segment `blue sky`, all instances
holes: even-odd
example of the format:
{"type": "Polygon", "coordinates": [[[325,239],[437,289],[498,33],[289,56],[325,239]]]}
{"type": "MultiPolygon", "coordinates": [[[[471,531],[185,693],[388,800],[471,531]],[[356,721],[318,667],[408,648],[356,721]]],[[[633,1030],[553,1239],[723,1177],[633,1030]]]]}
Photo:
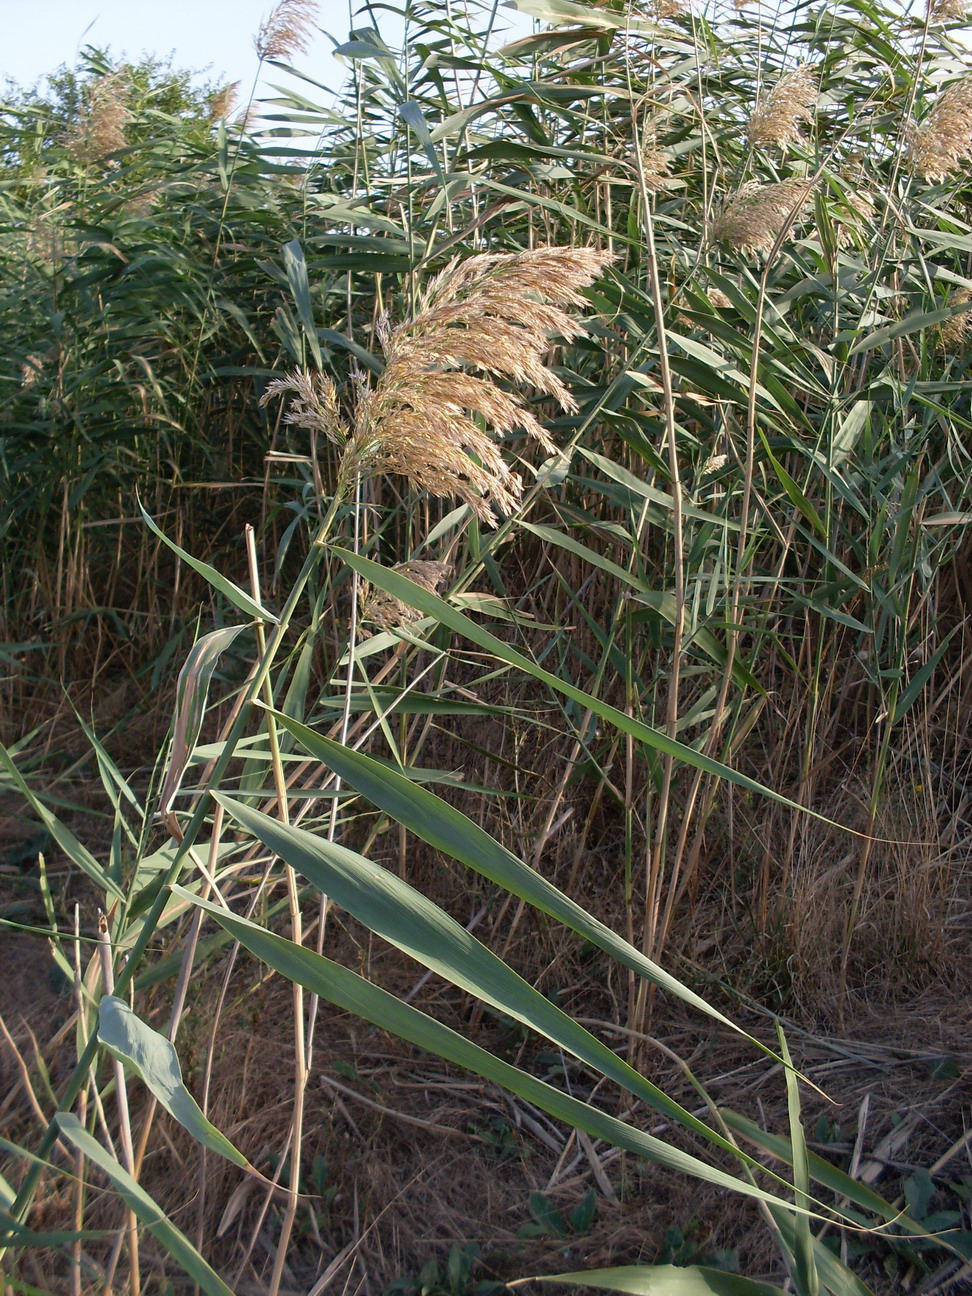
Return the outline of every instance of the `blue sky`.
{"type": "MultiPolygon", "coordinates": [[[[85,43],[136,59],[144,53],[165,57],[174,54],[174,66],[202,71],[208,67],[207,78],[220,83],[241,80],[247,93],[258,65],[252,42],[261,20],[273,6],[271,0],[0,0],[0,86],[8,78],[30,87],[63,63],[71,63],[85,43]]],[[[323,35],[317,35],[307,55],[296,60],[302,71],[332,88],[343,79],[343,67],[331,56],[332,43],[323,35]]],[[[344,41],[352,24],[347,0],[319,0],[319,26],[344,41]]],[[[265,79],[279,80],[280,74],[270,68],[265,79]]],[[[366,25],[366,16],[355,20],[353,25],[366,25]]],[[[389,40],[395,29],[389,22],[389,40]]]]}
{"type": "MultiPolygon", "coordinates": [[[[32,86],[63,63],[72,64],[82,45],[89,44],[137,60],[144,52],[165,58],[172,54],[174,66],[208,73],[202,78],[221,83],[241,80],[243,96],[248,94],[257,65],[252,39],[274,0],[0,0],[0,90],[8,78],[24,86],[32,86]]],[[[334,90],[344,80],[344,67],[331,55],[332,43],[323,33],[316,36],[307,55],[294,60],[301,71],[334,90]]],[[[319,28],[343,41],[351,27],[371,25],[368,15],[352,16],[348,0],[318,0],[319,28]]],[[[376,10],[381,30],[391,45],[400,40],[401,24],[379,3],[376,10]]],[[[508,27],[512,18],[522,31],[529,28],[522,15],[501,11],[501,26],[508,27]]],[[[263,77],[264,89],[281,75],[272,68],[263,77]]],[[[363,0],[351,0],[356,12],[363,0]]]]}

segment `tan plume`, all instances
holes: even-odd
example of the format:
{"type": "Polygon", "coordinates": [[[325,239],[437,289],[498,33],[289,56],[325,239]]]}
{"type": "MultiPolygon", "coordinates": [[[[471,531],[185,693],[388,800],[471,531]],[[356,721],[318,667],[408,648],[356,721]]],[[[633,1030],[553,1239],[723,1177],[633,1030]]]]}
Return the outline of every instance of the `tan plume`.
{"type": "Polygon", "coordinates": [[[581,293],[614,258],[610,252],[570,247],[543,247],[522,253],[477,256],[453,263],[433,282],[416,317],[390,334],[385,344],[386,368],[373,388],[362,393],[356,404],[354,427],[342,465],[343,479],[380,474],[403,475],[415,488],[439,497],[459,497],[486,525],[495,525],[494,507],[506,515],[515,510],[523,493],[520,478],[511,471],[493,438],[522,428],[550,454],[556,447],[520,395],[498,387],[497,379],[530,386],[551,396],[568,412],[577,408],[571,393],[543,360],[553,334],[569,340],[586,332],[563,308],[584,303],[581,293]]]}
{"type": "Polygon", "coordinates": [[[728,199],[714,217],[709,229],[709,235],[712,240],[725,242],[740,250],[770,251],[791,218],[796,219],[802,214],[813,186],[805,181],[791,179],[767,185],[749,181],[728,199]]]}
{"type": "Polygon", "coordinates": [[[943,181],[965,161],[972,158],[972,76],[966,76],[948,86],[942,93],[922,125],[912,131],[909,153],[914,170],[930,182],[935,183],[943,181]]]}
{"type": "Polygon", "coordinates": [[[238,98],[240,82],[236,80],[221,87],[209,97],[208,102],[210,117],[215,122],[228,118],[235,108],[238,98]]]}
{"type": "Polygon", "coordinates": [[[338,444],[343,444],[348,439],[348,430],[341,417],[336,386],[327,375],[303,369],[297,369],[284,377],[270,382],[259,403],[262,408],[274,397],[292,394],[294,398],[283,422],[320,435],[338,444]]]}
{"type": "MultiPolygon", "coordinates": [[[[364,581],[361,591],[361,616],[363,621],[370,622],[387,631],[399,626],[406,626],[421,619],[422,614],[406,603],[364,581]]],[[[427,591],[437,594],[452,572],[452,565],[447,562],[415,559],[395,565],[391,570],[406,577],[427,591]]]]}
{"type": "Polygon", "coordinates": [[[818,95],[817,73],[811,64],[803,64],[781,78],[759,101],[747,125],[747,136],[752,145],[784,147],[800,139],[800,123],[811,119],[818,95]]]}
{"type": "MultiPolygon", "coordinates": [[[[967,349],[970,331],[972,331],[972,314],[967,310],[953,315],[942,324],[940,332],[940,350],[950,354],[960,353],[967,349]]],[[[972,292],[964,288],[959,288],[951,293],[946,304],[950,306],[957,306],[972,301],[972,292]]]]}
{"type": "Polygon", "coordinates": [[[930,0],[928,7],[928,14],[931,21],[945,23],[966,21],[969,14],[969,7],[968,0],[930,0]]]}
{"type": "Polygon", "coordinates": [[[280,0],[261,24],[254,42],[255,49],[261,60],[284,60],[296,53],[307,53],[317,17],[317,5],[315,0],[280,0]]]}
{"type": "Polygon", "coordinates": [[[85,88],[84,99],[78,120],[69,132],[67,143],[68,149],[77,160],[84,163],[96,162],[126,146],[125,128],[132,116],[127,105],[127,91],[118,74],[106,74],[93,79],[85,88]]]}

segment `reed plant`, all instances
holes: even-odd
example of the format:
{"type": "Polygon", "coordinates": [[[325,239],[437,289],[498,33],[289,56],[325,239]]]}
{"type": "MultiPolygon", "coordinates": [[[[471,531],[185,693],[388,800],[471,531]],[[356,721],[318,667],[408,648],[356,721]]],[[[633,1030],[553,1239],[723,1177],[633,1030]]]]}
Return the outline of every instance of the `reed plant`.
{"type": "MultiPolygon", "coordinates": [[[[324,1289],[360,1251],[360,1236],[313,1269],[300,1236],[315,1157],[311,1083],[342,1013],[473,1075],[526,1110],[575,1129],[602,1195],[618,1197],[599,1157],[607,1147],[712,1188],[762,1217],[779,1256],[761,1278],[659,1264],[532,1276],[630,1291],[866,1293],[865,1280],[824,1239],[862,1229],[877,1248],[928,1243],[924,1225],[806,1147],[801,1104],[815,1093],[784,1038],[747,1023],[699,969],[699,915],[720,915],[710,972],[840,1025],[867,980],[914,971],[919,946],[946,952],[965,876],[958,821],[937,809],[956,784],[967,627],[958,581],[969,509],[967,328],[972,242],[962,180],[966,59],[940,6],[917,21],[873,2],[797,6],[784,24],[744,8],[724,14],[518,0],[543,23],[497,52],[494,9],[408,5],[400,57],[371,24],[336,47],[350,74],[337,111],[306,88],[264,106],[265,129],[175,131],[129,160],[122,142],[139,119],[112,69],[94,68],[72,129],[49,145],[55,178],[35,185],[26,162],[22,108],[11,117],[6,222],[22,241],[6,270],[37,286],[32,315],[2,323],[11,332],[4,542],[36,587],[7,593],[12,662],[34,632],[49,651],[72,615],[155,618],[147,658],[173,639],[173,605],[127,586],[125,549],[93,551],[91,537],[115,506],[140,520],[139,569],[161,580],[164,557],[206,611],[177,679],[170,741],[150,778],[125,774],[90,734],[114,824],[109,848],[86,847],[23,771],[22,751],[0,752],[6,780],[94,888],[100,917],[64,916],[44,890],[52,954],[72,990],[72,1065],[50,1082],[42,1048],[19,1068],[29,1110],[1,1186],[9,1288],[141,1289],[181,1267],[201,1291],[324,1289]],[[215,1125],[179,1070],[194,985],[207,979],[219,1004],[244,1002],[268,969],[289,982],[288,1112],[273,1150],[215,1125]],[[732,1039],[780,1082],[785,1128],[768,1131],[719,1104],[685,1055],[674,1054],[681,1090],[658,1084],[653,1043],[673,1009],[732,1039]],[[510,943],[528,925],[539,947],[593,950],[591,981],[614,1008],[596,1027],[542,993],[537,963],[517,970],[510,943]],[[151,1195],[160,1122],[199,1149],[196,1217],[151,1195]],[[464,926],[419,875],[418,858],[483,904],[464,926]],[[263,526],[226,543],[245,512],[194,503],[223,482],[263,526]],[[54,1228],[40,1227],[37,1202],[56,1185],[65,1205],[54,1228]],[[513,1056],[482,1025],[484,1014],[524,1033],[513,1056]],[[239,1177],[213,1214],[214,1158],[239,1177]],[[556,1050],[563,1072],[545,1075],[525,1040],[556,1050]],[[243,438],[230,463],[214,431],[228,424],[243,438]],[[212,1239],[246,1214],[234,1251],[212,1239]],[[127,165],[151,209],[133,210],[127,165]],[[403,991],[405,959],[423,970],[403,991]]],[[[263,60],[299,51],[312,6],[284,0],[257,39],[263,60]]],[[[215,1008],[204,1072],[211,1095],[225,1015],[215,1008]]],[[[961,1266],[963,1240],[944,1235],[938,1262],[961,1266]]]]}

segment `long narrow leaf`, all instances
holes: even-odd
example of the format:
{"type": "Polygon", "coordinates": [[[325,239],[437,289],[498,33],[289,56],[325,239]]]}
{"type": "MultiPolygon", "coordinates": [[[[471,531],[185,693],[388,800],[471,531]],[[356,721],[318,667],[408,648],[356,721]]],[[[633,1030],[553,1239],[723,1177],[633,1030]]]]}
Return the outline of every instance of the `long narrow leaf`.
{"type": "Polygon", "coordinates": [[[171,890],[182,899],[202,908],[248,950],[280,974],[343,1009],[443,1059],[463,1067],[528,1100],[558,1120],[655,1163],[791,1212],[800,1209],[745,1181],[736,1178],[572,1096],[502,1060],[417,1009],[330,960],[205,901],[176,885],[171,890]]]}
{"type": "Polygon", "coordinates": [[[55,1119],[62,1134],[94,1165],[103,1172],[139,1220],[159,1241],[195,1283],[211,1296],[233,1296],[232,1292],[145,1190],[134,1180],[125,1168],[99,1144],[72,1113],[59,1112],[55,1119]]]}

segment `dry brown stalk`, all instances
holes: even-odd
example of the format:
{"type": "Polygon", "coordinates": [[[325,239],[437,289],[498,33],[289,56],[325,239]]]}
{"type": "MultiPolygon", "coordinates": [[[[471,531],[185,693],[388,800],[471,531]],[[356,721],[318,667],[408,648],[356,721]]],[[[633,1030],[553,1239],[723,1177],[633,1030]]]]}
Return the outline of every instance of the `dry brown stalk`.
{"type": "Polygon", "coordinates": [[[712,240],[725,242],[741,250],[770,251],[791,216],[802,214],[813,186],[806,181],[791,179],[767,185],[751,182],[744,185],[727,200],[710,225],[709,235],[712,240]]]}
{"type": "Polygon", "coordinates": [[[261,24],[254,42],[255,48],[260,60],[282,60],[292,57],[296,53],[307,53],[317,15],[317,5],[315,0],[280,0],[261,24]]]}
{"type": "Polygon", "coordinates": [[[747,137],[754,146],[776,146],[782,148],[800,139],[800,122],[811,120],[818,93],[817,73],[811,64],[803,64],[781,78],[759,101],[747,125],[747,137]]]}
{"type": "MultiPolygon", "coordinates": [[[[961,353],[967,349],[969,335],[972,328],[972,314],[967,311],[955,314],[942,324],[940,332],[940,349],[947,354],[961,353]]],[[[972,301],[972,292],[964,288],[958,288],[949,295],[947,306],[955,306],[972,301]]]]}
{"type": "Polygon", "coordinates": [[[914,171],[932,183],[942,182],[965,161],[972,158],[972,76],[966,76],[952,83],[943,91],[926,119],[920,127],[913,129],[909,152],[914,171]]]}
{"type": "Polygon", "coordinates": [[[97,162],[126,145],[125,128],[131,117],[127,104],[127,89],[117,74],[98,76],[86,86],[84,103],[77,121],[68,134],[67,147],[76,160],[83,163],[97,162]]]}
{"type": "MultiPolygon", "coordinates": [[[[404,602],[381,590],[364,583],[361,592],[361,617],[387,631],[399,626],[406,626],[420,619],[422,614],[404,602]]],[[[415,559],[396,565],[392,570],[406,577],[427,591],[437,594],[452,572],[451,564],[440,561],[415,559]]]]}

